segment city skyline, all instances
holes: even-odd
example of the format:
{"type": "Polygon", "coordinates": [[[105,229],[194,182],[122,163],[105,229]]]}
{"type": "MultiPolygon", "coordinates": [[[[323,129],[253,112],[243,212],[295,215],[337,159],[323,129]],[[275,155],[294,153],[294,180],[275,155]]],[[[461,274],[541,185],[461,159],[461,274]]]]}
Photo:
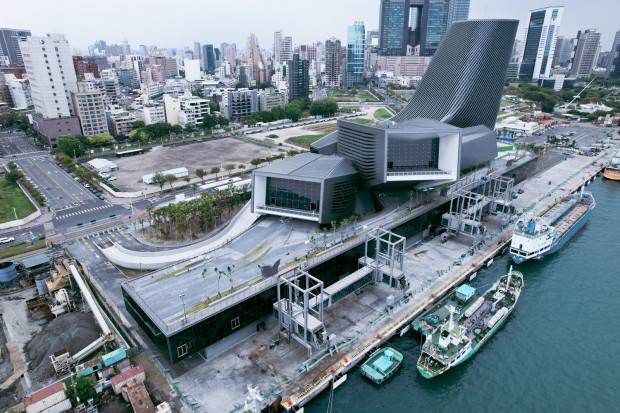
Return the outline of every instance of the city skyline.
{"type": "MultiPolygon", "coordinates": [[[[253,33],[258,38],[261,49],[273,49],[273,32],[280,30],[292,37],[295,45],[323,41],[333,36],[342,40],[346,39],[348,27],[355,21],[364,21],[367,30],[378,29],[380,0],[344,0],[339,2],[315,1],[301,14],[299,2],[279,2],[269,0],[259,3],[247,2],[232,15],[227,4],[217,3],[200,6],[191,13],[179,13],[178,18],[170,19],[170,10],[140,1],[129,3],[112,0],[107,3],[106,10],[118,9],[124,12],[114,16],[115,22],[108,28],[105,24],[93,25],[93,14],[97,11],[87,7],[76,8],[74,3],[68,0],[60,0],[50,3],[40,3],[33,0],[26,0],[20,3],[8,3],[2,7],[3,15],[11,18],[0,18],[0,27],[31,30],[34,36],[49,33],[64,33],[73,48],[87,52],[87,46],[98,40],[105,40],[108,44],[121,43],[125,38],[136,51],[139,45],[155,45],[162,48],[192,48],[194,41],[218,45],[223,42],[236,43],[242,51],[249,35],[253,33]],[[308,15],[314,9],[320,18],[321,25],[314,25],[308,15]],[[232,27],[227,15],[236,22],[232,27]],[[37,10],[33,13],[24,13],[23,10],[37,10]],[[329,7],[331,13],[321,13],[329,7]],[[53,15],[65,17],[48,18],[53,15]]],[[[565,6],[565,14],[559,35],[567,37],[576,37],[578,30],[595,29],[602,34],[601,39],[602,50],[610,50],[615,33],[620,27],[613,13],[598,13],[595,18],[593,10],[604,10],[608,4],[603,0],[593,0],[586,5],[578,0],[566,0],[557,4],[565,6]]],[[[504,18],[521,20],[517,38],[522,39],[524,30],[523,23],[527,18],[528,10],[553,5],[539,0],[524,0],[516,4],[510,2],[489,0],[471,0],[470,19],[504,18]]]]}

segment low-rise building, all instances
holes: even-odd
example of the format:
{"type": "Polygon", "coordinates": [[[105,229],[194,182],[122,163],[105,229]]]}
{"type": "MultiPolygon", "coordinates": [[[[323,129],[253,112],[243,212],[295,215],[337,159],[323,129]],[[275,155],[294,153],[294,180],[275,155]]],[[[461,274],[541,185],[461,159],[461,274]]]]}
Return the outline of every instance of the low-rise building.
{"type": "Polygon", "coordinates": [[[28,79],[18,79],[12,74],[4,74],[6,84],[8,87],[13,103],[13,109],[18,110],[28,109],[27,108],[33,105],[31,91],[28,79]]]}
{"type": "Polygon", "coordinates": [[[259,111],[272,111],[270,110],[276,107],[280,107],[283,108],[288,102],[288,97],[286,93],[279,92],[272,89],[270,89],[258,93],[259,111]]]}
{"type": "Polygon", "coordinates": [[[376,71],[392,72],[394,76],[423,76],[433,57],[423,56],[378,56],[376,62],[376,71]]]}
{"type": "Polygon", "coordinates": [[[72,407],[70,400],[66,397],[66,388],[63,382],[57,382],[57,383],[42,389],[24,398],[23,402],[26,413],[56,412],[60,412],[68,410],[72,407]]]}
{"type": "Polygon", "coordinates": [[[114,163],[106,159],[102,158],[96,158],[88,161],[88,166],[93,170],[98,173],[107,173],[111,171],[118,170],[118,166],[114,163]]]}
{"type": "Polygon", "coordinates": [[[234,91],[229,91],[227,94],[227,102],[226,106],[227,110],[226,115],[228,118],[236,121],[248,116],[259,111],[258,98],[257,90],[241,89],[234,91]]]}
{"type": "Polygon", "coordinates": [[[166,121],[164,106],[162,105],[152,105],[148,106],[144,106],[142,110],[143,110],[143,115],[145,124],[148,125],[158,123],[165,123],[166,121]]]}
{"type": "Polygon", "coordinates": [[[188,124],[198,125],[202,123],[204,116],[210,114],[209,100],[189,95],[179,96],[180,111],[178,116],[179,124],[184,127],[188,124]]]}

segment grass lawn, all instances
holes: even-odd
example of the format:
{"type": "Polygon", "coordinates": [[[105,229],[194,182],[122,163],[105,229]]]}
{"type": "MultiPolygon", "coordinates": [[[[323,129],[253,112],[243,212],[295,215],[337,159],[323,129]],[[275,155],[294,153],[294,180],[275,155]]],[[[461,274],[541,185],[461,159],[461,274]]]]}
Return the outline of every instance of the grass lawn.
{"type": "Polygon", "coordinates": [[[374,116],[376,119],[383,120],[391,118],[394,115],[387,110],[383,108],[379,108],[381,109],[377,109],[374,113],[374,116]]]}
{"type": "Polygon", "coordinates": [[[0,249],[0,259],[3,259],[33,251],[45,248],[46,246],[45,240],[37,240],[32,243],[28,242],[17,244],[6,248],[0,249]]]}
{"type": "Polygon", "coordinates": [[[338,89],[336,90],[327,90],[328,97],[341,102],[377,102],[380,101],[366,90],[354,90],[338,89]]]}
{"type": "Polygon", "coordinates": [[[325,133],[329,133],[333,132],[338,129],[337,128],[337,124],[334,122],[331,122],[327,123],[320,123],[311,125],[303,126],[302,129],[309,130],[317,132],[325,133]]]}
{"type": "Polygon", "coordinates": [[[406,100],[412,99],[411,98],[415,92],[414,90],[393,90],[394,93],[401,96],[402,97],[406,100]]]}
{"type": "Polygon", "coordinates": [[[290,143],[304,148],[309,149],[311,144],[320,139],[329,133],[320,133],[322,134],[308,135],[303,135],[289,138],[285,142],[290,143]]]}
{"type": "Polygon", "coordinates": [[[516,103],[505,100],[502,99],[500,102],[500,108],[511,106],[516,104],[516,103]]]}
{"type": "Polygon", "coordinates": [[[366,125],[374,124],[375,122],[372,120],[364,118],[354,118],[356,119],[351,119],[351,121],[359,124],[366,125]]]}
{"type": "Polygon", "coordinates": [[[14,207],[17,214],[18,219],[21,219],[36,211],[36,209],[17,185],[11,185],[4,179],[0,179],[0,222],[6,222],[15,220],[15,213],[13,209],[14,207]]]}

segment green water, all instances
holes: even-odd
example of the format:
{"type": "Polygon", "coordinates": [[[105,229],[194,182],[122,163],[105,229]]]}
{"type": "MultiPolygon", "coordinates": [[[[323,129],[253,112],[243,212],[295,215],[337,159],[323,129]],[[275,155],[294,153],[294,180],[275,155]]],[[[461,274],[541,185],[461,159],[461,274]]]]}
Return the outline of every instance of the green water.
{"type": "MultiPolygon", "coordinates": [[[[399,372],[382,386],[374,386],[361,378],[358,367],[349,372],[347,381],[335,391],[332,412],[620,412],[620,207],[620,183],[598,179],[587,188],[598,202],[589,222],[561,251],[543,259],[518,265],[514,268],[524,273],[525,284],[517,306],[506,323],[474,357],[437,378],[426,380],[417,372],[416,363],[420,348],[419,342],[412,336],[395,338],[389,344],[404,354],[405,359],[399,372]]],[[[497,259],[492,267],[480,272],[473,284],[483,289],[505,273],[509,264],[508,257],[497,259]]],[[[327,412],[329,394],[327,390],[305,408],[308,413],[327,412]]]]}

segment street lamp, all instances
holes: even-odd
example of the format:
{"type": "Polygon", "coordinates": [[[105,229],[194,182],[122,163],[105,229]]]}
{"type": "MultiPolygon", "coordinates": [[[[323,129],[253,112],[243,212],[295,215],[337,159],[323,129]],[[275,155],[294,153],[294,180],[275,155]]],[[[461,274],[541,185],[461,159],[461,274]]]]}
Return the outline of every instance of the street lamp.
{"type": "MultiPolygon", "coordinates": [[[[13,208],[14,212],[16,221],[18,221],[19,220],[16,212],[16,208],[14,206],[13,208]]],[[[21,225],[18,225],[18,229],[21,229],[21,225]]]]}
{"type": "Polygon", "coordinates": [[[186,309],[184,301],[185,294],[183,293],[179,295],[179,296],[182,302],[184,317],[184,322],[187,323],[186,309]]]}

